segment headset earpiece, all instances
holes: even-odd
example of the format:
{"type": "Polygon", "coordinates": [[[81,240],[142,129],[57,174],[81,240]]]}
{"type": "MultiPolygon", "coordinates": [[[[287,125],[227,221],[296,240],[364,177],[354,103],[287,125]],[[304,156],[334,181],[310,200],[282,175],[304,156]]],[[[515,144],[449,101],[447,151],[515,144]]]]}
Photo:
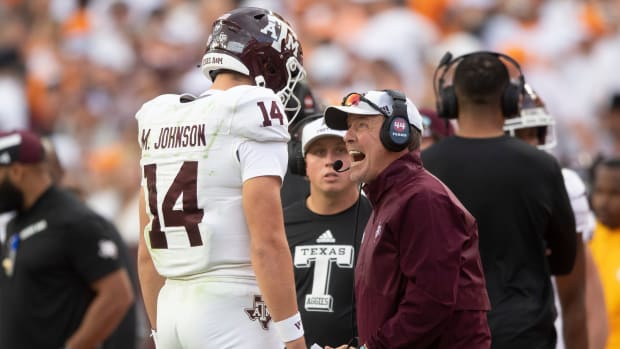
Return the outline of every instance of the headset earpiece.
{"type": "Polygon", "coordinates": [[[390,116],[385,119],[382,125],[380,133],[380,138],[383,145],[388,151],[397,152],[404,150],[408,146],[411,141],[411,133],[407,110],[406,97],[402,92],[394,90],[383,90],[393,99],[392,108],[392,112],[390,116]]]}
{"type": "Polygon", "coordinates": [[[296,175],[305,176],[306,174],[305,162],[302,153],[301,140],[292,140],[288,144],[288,156],[289,154],[288,166],[291,173],[296,175]]]}
{"type": "Polygon", "coordinates": [[[322,113],[318,115],[309,116],[299,121],[294,127],[290,129],[291,139],[288,143],[288,167],[291,173],[297,175],[306,176],[306,164],[303,156],[301,139],[302,137],[303,127],[310,122],[318,119],[322,117],[322,113]]]}
{"type": "Polygon", "coordinates": [[[502,112],[504,117],[508,118],[518,116],[520,112],[520,107],[519,103],[521,92],[523,88],[519,85],[512,82],[510,82],[506,88],[502,96],[502,112]]]}
{"type": "Polygon", "coordinates": [[[441,97],[437,99],[437,112],[440,117],[447,119],[456,119],[458,114],[458,105],[456,96],[453,86],[448,86],[446,87],[440,87],[439,93],[441,97]]]}

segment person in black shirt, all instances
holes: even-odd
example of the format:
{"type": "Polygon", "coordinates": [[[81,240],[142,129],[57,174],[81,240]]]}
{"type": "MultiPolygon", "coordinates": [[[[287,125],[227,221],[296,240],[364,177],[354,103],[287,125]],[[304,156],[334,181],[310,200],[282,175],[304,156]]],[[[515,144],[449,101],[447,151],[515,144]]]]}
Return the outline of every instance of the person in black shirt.
{"type": "MultiPolygon", "coordinates": [[[[54,186],[49,165],[45,160],[44,151],[41,141],[36,135],[27,131],[0,132],[0,213],[15,210],[18,214],[7,223],[7,235],[1,250],[2,268],[0,276],[0,349],[44,348],[94,348],[102,344],[118,326],[133,302],[133,294],[129,277],[119,258],[119,247],[115,241],[109,223],[89,209],[71,194],[54,186]]],[[[135,343],[122,343],[130,348],[135,343]]]]}
{"type": "MultiPolygon", "coordinates": [[[[107,337],[100,349],[132,349],[140,346],[147,333],[142,328],[138,328],[138,311],[137,306],[138,302],[134,301],[131,306],[126,312],[122,320],[111,335],[107,337]]],[[[132,286],[133,295],[138,295],[138,282],[136,270],[135,259],[130,258],[130,251],[115,225],[110,220],[102,220],[111,239],[118,246],[118,258],[121,266],[127,270],[132,286]]],[[[59,186],[73,194],[79,199],[83,201],[80,189],[75,187],[62,184],[65,171],[56,151],[54,144],[50,138],[42,137],[41,140],[45,153],[45,159],[53,183],[59,186]]]]}
{"type": "Polygon", "coordinates": [[[518,115],[520,94],[523,88],[524,79],[517,62],[508,56],[491,52],[476,52],[454,59],[446,55],[435,74],[442,70],[436,91],[439,116],[458,119],[457,133],[426,149],[422,154],[424,166],[448,186],[478,221],[480,239],[479,247],[492,309],[487,315],[492,336],[492,348],[555,348],[556,340],[554,321],[556,314],[550,275],[566,275],[572,270],[576,254],[575,222],[559,164],[552,156],[503,133],[504,118],[518,115]],[[518,83],[511,82],[508,67],[519,69],[518,83]],[[452,86],[444,86],[444,78],[455,65],[452,86]]]}
{"type": "Polygon", "coordinates": [[[349,342],[356,334],[353,292],[353,274],[356,254],[361,240],[363,231],[371,212],[371,207],[367,199],[361,195],[356,184],[351,180],[346,168],[351,164],[343,138],[344,132],[330,129],[326,126],[323,118],[307,119],[302,125],[301,141],[292,148],[296,151],[289,154],[289,163],[299,165],[291,167],[292,172],[297,175],[306,176],[310,184],[310,195],[306,198],[301,198],[284,209],[284,220],[287,237],[293,258],[298,304],[305,330],[306,341],[310,346],[314,343],[322,346],[349,342]],[[335,161],[340,161],[341,167],[338,173],[334,168],[335,161]]]}

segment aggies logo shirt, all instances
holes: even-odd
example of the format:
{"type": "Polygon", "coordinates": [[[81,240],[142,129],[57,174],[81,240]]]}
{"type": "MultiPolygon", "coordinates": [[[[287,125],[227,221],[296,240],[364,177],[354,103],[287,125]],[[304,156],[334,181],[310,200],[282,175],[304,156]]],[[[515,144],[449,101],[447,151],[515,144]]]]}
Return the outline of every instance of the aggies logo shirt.
{"type": "Polygon", "coordinates": [[[304,245],[296,246],[294,252],[294,264],[295,268],[310,268],[314,263],[314,269],[311,292],[305,296],[304,308],[308,311],[316,311],[333,312],[333,297],[329,292],[330,281],[332,268],[353,268],[354,260],[354,248],[350,245],[340,245],[334,244],[336,241],[331,231],[328,229],[317,238],[315,245],[304,245]]]}
{"type": "Polygon", "coordinates": [[[366,198],[362,197],[358,208],[357,203],[341,213],[333,215],[319,215],[308,210],[303,199],[284,208],[284,217],[286,233],[293,259],[298,306],[302,318],[306,341],[310,347],[314,343],[321,346],[346,343],[356,335],[353,293],[355,258],[356,250],[359,246],[363,231],[371,212],[371,207],[366,198]]]}

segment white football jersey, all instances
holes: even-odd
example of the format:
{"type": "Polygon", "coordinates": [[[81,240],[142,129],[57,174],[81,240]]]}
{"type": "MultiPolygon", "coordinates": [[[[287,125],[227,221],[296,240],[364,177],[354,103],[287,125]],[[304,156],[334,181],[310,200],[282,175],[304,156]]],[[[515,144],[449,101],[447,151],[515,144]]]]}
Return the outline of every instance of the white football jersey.
{"type": "Polygon", "coordinates": [[[595,225],[595,218],[589,206],[585,184],[576,172],[570,169],[564,168],[562,170],[565,185],[571,204],[574,213],[577,232],[581,232],[584,241],[590,241],[595,225]]]}
{"type": "Polygon", "coordinates": [[[258,176],[284,176],[287,164],[288,125],[283,105],[272,91],[261,87],[245,85],[232,88],[225,91],[209,90],[193,101],[182,102],[179,95],[168,94],[160,96],[144,104],[137,114],[139,143],[142,150],[141,164],[143,177],[142,182],[150,221],[143,233],[155,266],[162,276],[176,278],[192,278],[203,274],[254,277],[250,262],[250,237],[242,207],[242,185],[245,180],[258,176]]]}

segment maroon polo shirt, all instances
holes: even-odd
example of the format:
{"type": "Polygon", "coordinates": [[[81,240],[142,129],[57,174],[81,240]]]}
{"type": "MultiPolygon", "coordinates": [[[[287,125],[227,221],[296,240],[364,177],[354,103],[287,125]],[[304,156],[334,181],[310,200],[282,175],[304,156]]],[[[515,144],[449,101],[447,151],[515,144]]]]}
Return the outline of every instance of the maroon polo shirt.
{"type": "Polygon", "coordinates": [[[361,343],[366,343],[370,349],[425,348],[489,348],[490,336],[485,314],[490,308],[478,247],[477,225],[474,218],[444,184],[423,168],[418,150],[403,156],[391,164],[373,181],[367,184],[364,189],[373,206],[373,212],[366,227],[355,271],[355,286],[358,330],[361,343]]]}

